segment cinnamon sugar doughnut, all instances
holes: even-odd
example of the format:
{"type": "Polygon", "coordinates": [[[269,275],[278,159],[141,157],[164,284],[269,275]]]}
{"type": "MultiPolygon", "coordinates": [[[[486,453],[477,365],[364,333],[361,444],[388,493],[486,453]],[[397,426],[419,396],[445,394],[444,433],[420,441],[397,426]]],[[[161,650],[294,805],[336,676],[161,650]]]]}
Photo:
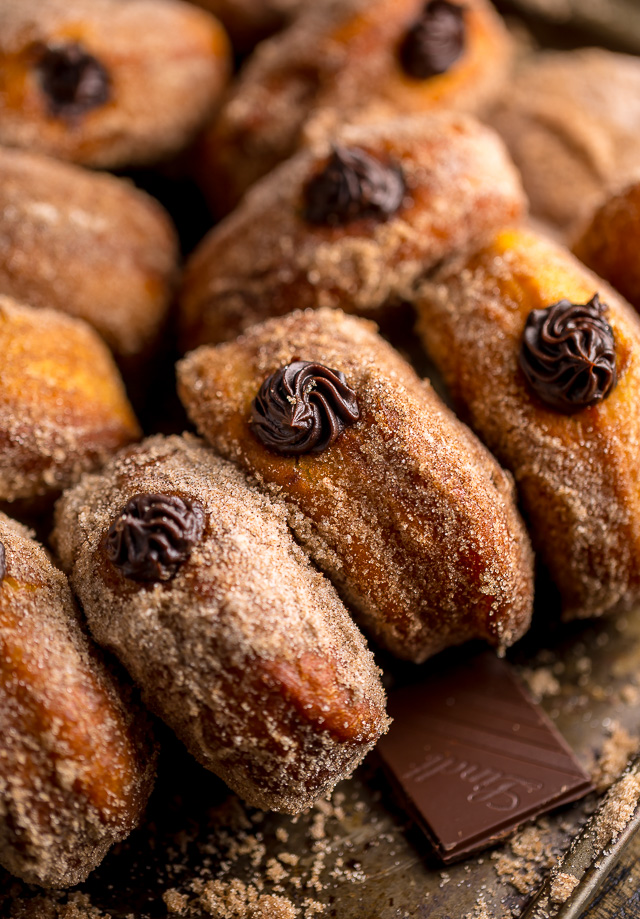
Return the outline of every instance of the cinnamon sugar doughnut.
{"type": "Polygon", "coordinates": [[[640,177],[640,60],[634,56],[620,54],[597,48],[586,48],[568,52],[547,52],[533,56],[523,63],[501,97],[490,120],[504,138],[522,177],[533,214],[566,230],[598,204],[606,192],[640,177]]]}
{"type": "Polygon", "coordinates": [[[109,168],[157,161],[183,148],[211,116],[229,71],[229,48],[224,30],[211,15],[178,0],[5,0],[0,4],[0,142],[88,165],[109,168]]]}
{"type": "Polygon", "coordinates": [[[92,329],[82,322],[52,310],[30,308],[0,295],[0,498],[0,502],[20,502],[20,506],[35,506],[39,499],[50,499],[78,478],[83,471],[99,467],[112,452],[138,438],[140,431],[117,370],[107,349],[92,329]]]}
{"type": "Polygon", "coordinates": [[[0,148],[0,292],[36,307],[51,307],[85,320],[99,332],[122,363],[131,365],[150,355],[164,325],[177,277],[177,241],[169,218],[158,203],[123,180],[25,152],[0,148]]]}
{"type": "Polygon", "coordinates": [[[513,503],[512,483],[490,455],[394,350],[376,334],[371,323],[328,309],[295,313],[253,327],[233,343],[197,349],[178,365],[179,392],[191,419],[218,452],[238,464],[285,506],[297,537],[321,569],[326,572],[373,636],[397,655],[418,662],[446,647],[479,637],[502,650],[523,634],[529,623],[532,595],[532,563],[528,539],[513,503]]]}
{"type": "Polygon", "coordinates": [[[416,305],[421,316],[419,330],[430,355],[440,370],[463,417],[514,476],[534,545],[560,590],[567,618],[607,614],[635,607],[640,599],[640,489],[636,470],[640,446],[640,418],[637,407],[640,384],[640,322],[630,307],[601,280],[577,262],[564,248],[528,231],[513,230],[500,233],[491,244],[470,258],[448,265],[424,289],[416,305]]]}
{"type": "Polygon", "coordinates": [[[151,439],[113,459],[100,474],[89,476],[62,498],[57,508],[56,540],[96,639],[117,654],[142,688],[147,704],[171,726],[194,756],[252,805],[295,814],[351,772],[387,727],[384,694],[371,653],[327,580],[312,567],[289,533],[283,511],[247,483],[240,472],[189,436],[151,439]]]}
{"type": "Polygon", "coordinates": [[[493,98],[507,73],[511,45],[500,19],[487,0],[331,0],[307,6],[288,30],[261,44],[246,64],[201,149],[200,177],[205,191],[216,209],[224,213],[233,207],[247,188],[297,149],[306,133],[331,135],[338,124],[361,118],[421,113],[435,108],[478,112],[493,98]],[[361,113],[371,108],[376,110],[366,117],[361,113]]]}
{"type": "Polygon", "coordinates": [[[640,182],[634,182],[606,198],[585,221],[576,236],[573,247],[574,254],[591,269],[617,289],[634,307],[636,311],[640,311],[640,265],[638,259],[638,245],[640,241],[640,182]]]}
{"type": "Polygon", "coordinates": [[[155,752],[147,720],[127,691],[106,668],[84,635],[65,576],[53,566],[43,548],[30,537],[27,530],[0,512],[0,544],[3,549],[0,570],[0,864],[25,881],[47,887],[71,886],[85,879],[114,843],[125,838],[139,821],[154,781],[155,752]]]}
{"type": "Polygon", "coordinates": [[[387,121],[377,125],[342,129],[329,145],[323,142],[312,151],[300,152],[258,183],[233,213],[211,231],[188,262],[179,308],[184,349],[230,339],[254,323],[299,308],[335,306],[354,313],[378,318],[404,300],[410,300],[416,280],[446,256],[479,244],[497,229],[518,219],[525,207],[518,177],[496,135],[467,116],[444,113],[387,121]]]}

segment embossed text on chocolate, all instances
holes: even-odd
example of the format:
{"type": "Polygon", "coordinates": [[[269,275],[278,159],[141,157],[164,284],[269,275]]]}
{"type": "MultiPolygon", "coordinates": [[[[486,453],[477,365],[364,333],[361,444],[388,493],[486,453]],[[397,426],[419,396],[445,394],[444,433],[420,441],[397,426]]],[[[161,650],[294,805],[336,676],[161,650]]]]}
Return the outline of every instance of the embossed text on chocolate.
{"type": "Polygon", "coordinates": [[[438,774],[445,774],[456,777],[462,782],[470,783],[472,790],[465,796],[468,802],[482,803],[492,810],[507,812],[521,807],[522,795],[544,788],[542,784],[517,775],[485,767],[469,760],[459,759],[446,753],[428,752],[423,761],[402,775],[402,780],[421,783],[438,774]]]}

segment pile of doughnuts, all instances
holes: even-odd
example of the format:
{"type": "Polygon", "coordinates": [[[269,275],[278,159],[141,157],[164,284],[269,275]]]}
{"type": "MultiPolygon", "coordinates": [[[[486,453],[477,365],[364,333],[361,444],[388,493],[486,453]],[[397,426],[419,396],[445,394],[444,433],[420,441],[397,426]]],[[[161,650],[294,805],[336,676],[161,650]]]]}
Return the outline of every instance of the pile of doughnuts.
{"type": "Polygon", "coordinates": [[[413,664],[475,638],[503,653],[529,629],[534,607],[534,557],[554,581],[566,619],[622,613],[640,602],[640,415],[640,274],[634,254],[640,231],[638,61],[598,49],[522,56],[489,0],[24,0],[3,0],[0,11],[0,865],[29,883],[56,888],[79,883],[140,821],[154,781],[157,746],[151,713],[165,722],[195,758],[252,806],[297,814],[353,771],[389,726],[382,675],[367,642],[413,664]],[[212,208],[209,227],[191,253],[180,249],[188,235],[159,199],[140,188],[185,188],[212,208]],[[422,348],[441,378],[434,389],[405,356],[422,348]],[[171,406],[173,373],[187,418],[171,406]]]}

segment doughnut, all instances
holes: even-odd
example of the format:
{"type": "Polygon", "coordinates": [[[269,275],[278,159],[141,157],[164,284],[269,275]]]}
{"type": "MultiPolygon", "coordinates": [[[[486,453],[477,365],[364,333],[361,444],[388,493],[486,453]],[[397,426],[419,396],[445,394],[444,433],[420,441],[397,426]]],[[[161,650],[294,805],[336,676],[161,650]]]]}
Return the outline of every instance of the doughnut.
{"type": "Polygon", "coordinates": [[[238,795],[256,807],[299,813],[351,772],[388,726],[384,693],[372,655],[331,585],[310,563],[291,535],[283,510],[249,484],[238,469],[218,457],[193,437],[155,437],[118,455],[99,473],[87,476],[61,498],[56,510],[55,541],[97,641],[116,654],[139,685],[148,706],[167,722],[199,762],[222,778],[238,795]]]}
{"type": "Polygon", "coordinates": [[[84,634],[65,575],[53,566],[44,550],[21,525],[0,513],[0,865],[25,881],[46,887],[66,887],[82,882],[114,843],[127,837],[142,816],[155,776],[155,748],[147,718],[127,690],[107,668],[84,634]]]}
{"type": "Polygon", "coordinates": [[[39,155],[0,147],[0,292],[35,307],[50,307],[85,320],[103,337],[123,366],[136,366],[152,353],[163,328],[176,283],[178,268],[177,239],[169,218],[157,202],[122,179],[95,173],[39,155]]]}
{"type": "Polygon", "coordinates": [[[149,163],[166,158],[185,147],[211,116],[226,82],[229,66],[229,47],[225,31],[210,14],[177,0],[5,0],[0,5],[0,144],[20,147],[89,166],[111,168],[149,163]]]}
{"type": "Polygon", "coordinates": [[[501,20],[487,0],[336,0],[306,6],[288,29],[261,44],[246,64],[200,147],[198,173],[204,190],[216,210],[223,213],[231,210],[248,187],[297,150],[307,134],[330,136],[338,124],[363,117],[367,119],[420,113],[437,108],[474,112],[482,111],[497,93],[507,73],[511,55],[511,44],[501,20]]]}
{"type": "Polygon", "coordinates": [[[467,116],[439,113],[341,130],[331,145],[322,142],[316,150],[301,151],[255,185],[234,212],[208,234],[188,261],[181,293],[179,312],[184,349],[231,339],[256,322],[297,309],[327,306],[380,319],[387,313],[391,321],[400,304],[411,299],[415,281],[442,259],[462,249],[477,247],[498,229],[518,219],[525,207],[519,179],[497,135],[467,116]]]}
{"type": "Polygon", "coordinates": [[[433,362],[441,372],[460,413],[514,477],[534,548],[558,587],[566,618],[591,617],[633,608],[640,599],[640,488],[636,471],[640,439],[640,419],[637,408],[640,379],[640,323],[634,312],[606,283],[586,269],[562,246],[525,229],[504,231],[478,253],[443,267],[438,275],[425,284],[416,302],[420,335],[433,362]]]}
{"type": "Polygon", "coordinates": [[[635,310],[640,310],[640,268],[637,257],[637,249],[640,236],[640,182],[635,182],[610,195],[586,218],[576,235],[573,246],[573,253],[592,270],[607,281],[634,306],[635,310]]]}
{"type": "Polygon", "coordinates": [[[477,637],[502,650],[523,634],[529,623],[532,598],[532,560],[528,539],[514,505],[511,479],[392,347],[376,334],[373,323],[327,309],[295,313],[254,326],[235,342],[200,348],[178,363],[178,391],[192,421],[218,453],[236,463],[286,507],[290,524],[301,544],[332,581],[374,639],[400,657],[418,662],[445,648],[477,637]]]}
{"type": "Polygon", "coordinates": [[[612,186],[617,188],[640,177],[640,59],[594,47],[567,52],[547,52],[533,56],[524,62],[502,94],[490,121],[503,137],[520,172],[534,215],[566,231],[597,205],[612,186]]]}
{"type": "Polygon", "coordinates": [[[63,489],[78,479],[83,471],[99,467],[108,456],[140,436],[140,431],[117,370],[107,348],[92,329],[83,322],[53,310],[28,307],[0,295],[0,491],[0,504],[34,510],[49,503],[63,489]]]}

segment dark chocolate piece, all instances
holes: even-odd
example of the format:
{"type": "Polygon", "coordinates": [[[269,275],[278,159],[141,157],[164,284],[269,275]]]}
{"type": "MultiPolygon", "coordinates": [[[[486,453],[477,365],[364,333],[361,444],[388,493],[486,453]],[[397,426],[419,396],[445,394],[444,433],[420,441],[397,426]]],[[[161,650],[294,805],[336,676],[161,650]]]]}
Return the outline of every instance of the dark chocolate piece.
{"type": "Polygon", "coordinates": [[[360,416],[356,394],[348,385],[343,373],[312,362],[296,361],[279,369],[265,380],[252,404],[251,426],[254,434],[268,448],[282,455],[298,455],[321,452],[333,444],[346,427],[356,422],[360,416]]]}
{"type": "Polygon", "coordinates": [[[57,117],[73,117],[81,115],[108,102],[111,88],[109,75],[103,64],[80,45],[75,43],[52,45],[45,47],[36,67],[42,88],[47,97],[51,114],[57,117]]]}
{"type": "Polygon", "coordinates": [[[409,76],[422,80],[447,72],[464,52],[466,31],[463,6],[443,0],[432,0],[425,4],[421,15],[406,35],[400,47],[400,58],[403,69],[409,76]]]}
{"type": "Polygon", "coordinates": [[[568,413],[596,404],[610,394],[617,381],[615,341],[613,331],[605,317],[608,309],[597,294],[585,305],[574,304],[567,300],[562,300],[545,309],[534,310],[529,314],[523,335],[520,356],[520,365],[530,386],[543,402],[557,410],[568,413]]]}
{"type": "Polygon", "coordinates": [[[398,690],[390,696],[388,710],[393,722],[388,734],[380,739],[378,749],[410,812],[428,836],[439,858],[446,863],[454,862],[501,839],[523,823],[561,805],[577,800],[593,789],[590,780],[557,730],[539,707],[529,698],[507,663],[490,654],[484,654],[415,685],[398,690]]]}
{"type": "Polygon", "coordinates": [[[305,191],[305,219],[313,224],[335,226],[347,224],[352,221],[365,218],[385,220],[394,215],[401,207],[406,191],[403,173],[399,166],[384,164],[359,148],[347,148],[336,146],[325,168],[308,182],[305,191]]]}
{"type": "Polygon", "coordinates": [[[186,501],[179,497],[159,494],[140,494],[135,496],[126,504],[118,517],[110,526],[106,539],[106,552],[110,561],[129,579],[148,582],[167,581],[175,575],[178,569],[188,558],[194,545],[200,540],[204,529],[205,511],[197,501],[186,501]]]}
{"type": "Polygon", "coordinates": [[[6,554],[4,544],[0,541],[0,581],[2,581],[6,574],[6,554]]]}

